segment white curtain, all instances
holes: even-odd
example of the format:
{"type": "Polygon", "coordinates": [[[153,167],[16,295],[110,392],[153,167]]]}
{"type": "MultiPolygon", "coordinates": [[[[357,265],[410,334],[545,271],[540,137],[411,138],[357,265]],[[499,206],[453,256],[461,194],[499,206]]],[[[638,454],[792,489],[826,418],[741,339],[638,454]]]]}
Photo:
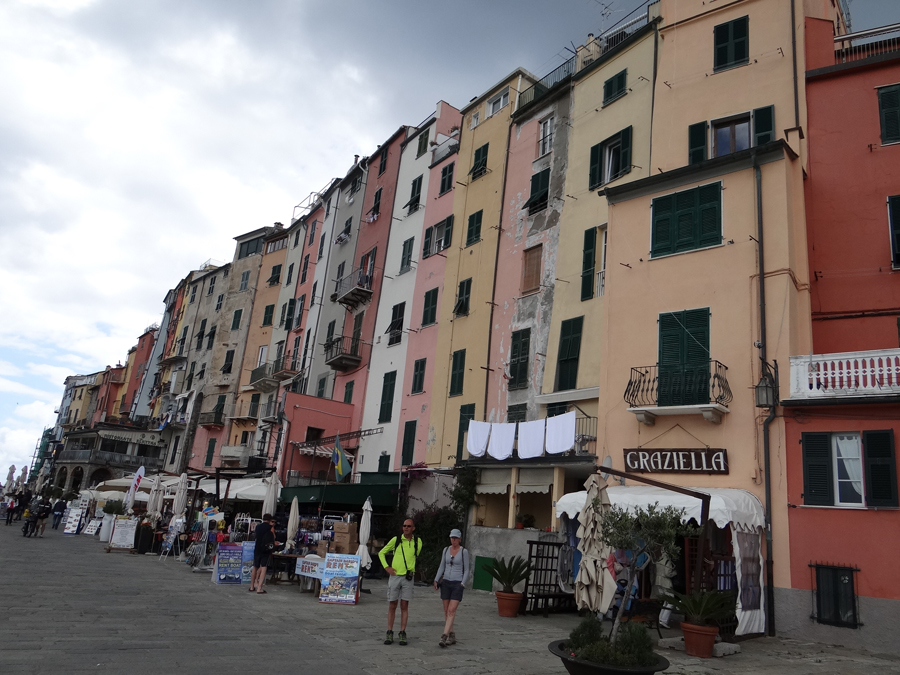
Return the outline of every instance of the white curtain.
{"type": "Polygon", "coordinates": [[[735,569],[738,585],[736,615],[738,620],[737,635],[761,633],[765,632],[766,617],[765,610],[765,580],[764,575],[765,565],[762,554],[761,538],[762,528],[744,531],[732,522],[731,528],[733,549],[735,560],[735,569]]]}
{"type": "MultiPolygon", "coordinates": [[[[852,488],[855,494],[851,501],[861,503],[862,499],[862,469],[860,456],[859,437],[855,435],[834,435],[836,457],[838,461],[838,470],[842,467],[847,471],[847,477],[853,482],[841,481],[838,474],[839,481],[845,485],[852,488]]],[[[839,495],[840,501],[844,502],[848,501],[839,495]]]]}

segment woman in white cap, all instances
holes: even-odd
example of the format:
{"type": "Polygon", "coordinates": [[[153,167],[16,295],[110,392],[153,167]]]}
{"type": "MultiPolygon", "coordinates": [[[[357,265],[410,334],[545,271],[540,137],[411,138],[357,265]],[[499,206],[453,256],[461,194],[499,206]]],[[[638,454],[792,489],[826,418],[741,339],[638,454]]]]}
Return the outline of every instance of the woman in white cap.
{"type": "Polygon", "coordinates": [[[456,637],[453,628],[457,608],[463,596],[464,584],[468,578],[470,570],[469,552],[461,546],[461,533],[459,529],[453,529],[450,533],[450,546],[444,548],[441,558],[441,562],[435,578],[434,585],[436,591],[439,587],[444,608],[445,626],[439,644],[442,648],[456,643],[456,637]]]}

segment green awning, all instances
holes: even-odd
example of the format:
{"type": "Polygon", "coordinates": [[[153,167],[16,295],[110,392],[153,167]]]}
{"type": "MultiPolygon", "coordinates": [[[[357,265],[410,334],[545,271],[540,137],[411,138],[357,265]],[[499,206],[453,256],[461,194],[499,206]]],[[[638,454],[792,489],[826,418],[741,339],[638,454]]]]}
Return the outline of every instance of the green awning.
{"type": "Polygon", "coordinates": [[[339,484],[319,485],[283,488],[280,497],[282,502],[290,503],[295,496],[301,506],[305,504],[318,505],[324,497],[324,509],[329,510],[340,510],[345,508],[349,510],[360,510],[365,502],[367,497],[371,497],[373,508],[392,509],[397,507],[397,484],[374,484],[354,483],[352,484],[339,484]]]}

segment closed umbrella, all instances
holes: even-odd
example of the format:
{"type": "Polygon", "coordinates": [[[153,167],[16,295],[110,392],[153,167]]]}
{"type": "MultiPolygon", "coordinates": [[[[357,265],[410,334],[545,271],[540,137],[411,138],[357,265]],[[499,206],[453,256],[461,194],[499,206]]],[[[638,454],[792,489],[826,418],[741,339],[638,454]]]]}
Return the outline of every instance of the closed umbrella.
{"type": "Polygon", "coordinates": [[[4,485],[4,489],[3,494],[10,494],[13,492],[15,472],[16,468],[15,465],[11,465],[4,485]]]}
{"type": "Polygon", "coordinates": [[[177,484],[175,496],[173,504],[173,512],[176,517],[183,515],[186,509],[188,486],[188,478],[186,473],[182,473],[180,478],[177,484]]]}
{"type": "Polygon", "coordinates": [[[299,528],[299,506],[297,497],[295,496],[292,502],[287,527],[287,541],[292,548],[299,528]]]}
{"type": "Polygon", "coordinates": [[[154,482],[148,498],[147,511],[151,518],[155,520],[161,517],[161,513],[163,500],[163,491],[160,480],[158,478],[154,482]]]}
{"type": "Polygon", "coordinates": [[[587,494],[584,506],[579,515],[580,524],[577,535],[580,539],[578,547],[582,554],[582,558],[575,587],[575,598],[578,609],[586,609],[601,614],[606,612],[614,600],[616,588],[615,580],[610,573],[606,562],[611,550],[600,538],[603,515],[611,508],[606,483],[598,474],[592,474],[585,483],[587,494]],[[594,503],[598,504],[600,508],[593,508],[594,503]]]}
{"type": "Polygon", "coordinates": [[[360,559],[360,565],[367,569],[371,567],[372,561],[367,547],[367,543],[370,536],[372,511],[371,497],[368,497],[363,507],[363,513],[359,530],[359,539],[360,543],[357,553],[360,559]]]}
{"type": "Polygon", "coordinates": [[[276,471],[266,480],[266,491],[263,503],[263,514],[270,514],[274,515],[281,489],[281,481],[276,471]]]}

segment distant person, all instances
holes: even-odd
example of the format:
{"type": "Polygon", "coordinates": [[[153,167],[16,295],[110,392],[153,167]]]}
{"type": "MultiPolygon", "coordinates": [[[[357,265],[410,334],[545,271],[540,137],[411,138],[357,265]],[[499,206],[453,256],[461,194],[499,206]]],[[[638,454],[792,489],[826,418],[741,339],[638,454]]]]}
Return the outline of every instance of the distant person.
{"type": "Polygon", "coordinates": [[[401,609],[401,622],[398,640],[400,645],[407,645],[407,636],[406,631],[409,603],[413,598],[416,561],[422,550],[422,540],[414,535],[415,527],[413,519],[406,519],[403,524],[403,533],[391,539],[378,554],[383,567],[390,576],[388,582],[388,598],[389,604],[386,637],[383,644],[389,645],[393,643],[393,629],[398,601],[401,609]],[[393,551],[392,561],[389,566],[385,555],[393,551]]]}
{"type": "Polygon", "coordinates": [[[36,507],[29,506],[24,509],[24,524],[22,529],[24,537],[30,537],[36,533],[38,516],[36,507]]]}
{"type": "Polygon", "coordinates": [[[52,508],[49,498],[44,497],[37,506],[37,524],[36,533],[38,537],[43,537],[46,526],[47,520],[51,514],[52,508]]]}
{"type": "Polygon", "coordinates": [[[278,543],[275,538],[274,529],[274,517],[270,514],[265,514],[262,522],[256,527],[255,534],[254,561],[251,577],[250,592],[256,591],[259,595],[268,592],[263,589],[267,570],[270,563],[272,554],[278,543]]]}
{"type": "Polygon", "coordinates": [[[469,552],[461,546],[461,533],[459,529],[454,529],[449,533],[451,544],[443,549],[440,565],[435,577],[434,586],[436,590],[440,587],[440,594],[443,602],[445,623],[439,646],[444,647],[456,644],[456,637],[453,629],[457,609],[463,597],[464,585],[470,572],[470,563],[469,552]]]}
{"type": "Polygon", "coordinates": [[[7,512],[6,513],[6,525],[9,526],[13,521],[16,512],[17,504],[16,499],[14,495],[8,495],[6,499],[7,512]]]}
{"type": "Polygon", "coordinates": [[[66,502],[60,499],[53,505],[52,512],[53,516],[52,525],[52,529],[58,529],[66,509],[66,502]]]}

